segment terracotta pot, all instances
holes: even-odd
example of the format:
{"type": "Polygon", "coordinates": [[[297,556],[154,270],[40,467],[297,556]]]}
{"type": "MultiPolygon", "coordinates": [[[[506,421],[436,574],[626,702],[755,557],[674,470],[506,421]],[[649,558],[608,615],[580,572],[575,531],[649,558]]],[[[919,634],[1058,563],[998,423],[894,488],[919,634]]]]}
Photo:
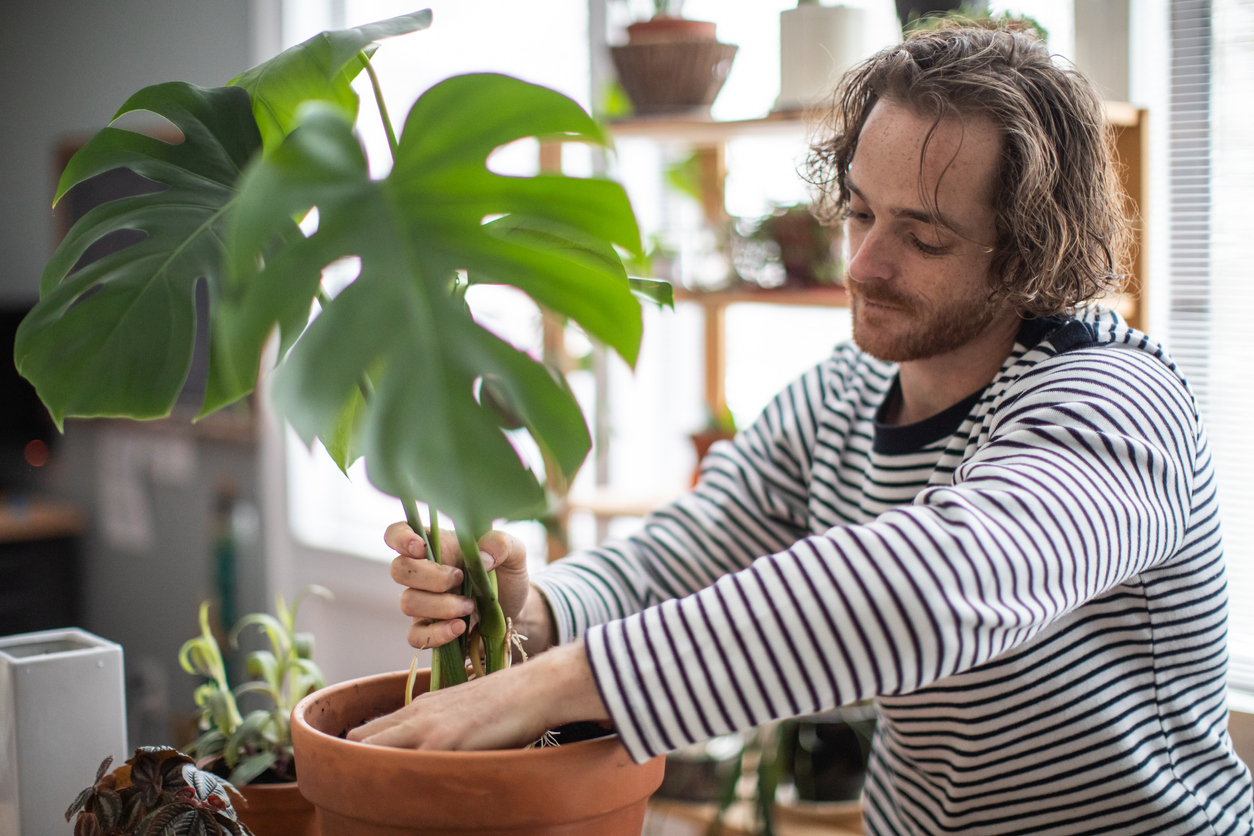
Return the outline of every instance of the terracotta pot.
{"type": "MultiPolygon", "coordinates": [[[[641,765],[634,764],[616,736],[539,749],[480,752],[435,752],[394,749],[351,742],[339,736],[363,722],[401,707],[407,671],[344,682],[310,694],[294,708],[291,725],[302,792],[317,807],[324,836],[418,836],[447,836],[470,833],[521,836],[574,836],[581,833],[602,836],[638,836],[642,829],[647,799],[663,780],[664,760],[661,756],[641,765]]],[[[421,671],[415,692],[426,691],[430,671],[421,671]]]]}
{"type": "Polygon", "coordinates": [[[302,795],[296,782],[289,783],[248,785],[238,788],[246,801],[246,805],[236,805],[237,816],[255,836],[320,836],[314,806],[302,795]]]}
{"type": "Polygon", "coordinates": [[[665,16],[658,16],[648,20],[632,24],[627,27],[629,42],[633,44],[708,41],[716,41],[716,23],[665,16]]]}
{"type": "Polygon", "coordinates": [[[696,486],[700,476],[701,464],[712,445],[716,442],[722,440],[730,440],[734,438],[736,432],[722,429],[706,429],[690,435],[690,439],[696,454],[696,463],[691,478],[691,485],[696,486]]]}

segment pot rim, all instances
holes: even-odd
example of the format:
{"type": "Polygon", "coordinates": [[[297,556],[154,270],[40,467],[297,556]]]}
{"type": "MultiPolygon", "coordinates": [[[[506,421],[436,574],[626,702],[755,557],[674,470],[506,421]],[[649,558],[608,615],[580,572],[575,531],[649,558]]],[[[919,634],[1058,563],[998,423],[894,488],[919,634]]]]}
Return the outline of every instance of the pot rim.
{"type": "Polygon", "coordinates": [[[617,731],[611,731],[604,737],[547,747],[462,751],[399,748],[354,741],[321,731],[305,719],[306,712],[320,698],[333,697],[337,691],[346,690],[349,686],[373,684],[379,681],[396,678],[405,681],[410,673],[406,670],[378,674],[353,679],[327,686],[303,697],[293,709],[290,720],[293,731],[299,726],[301,732],[322,739],[325,745],[337,747],[361,747],[375,752],[377,757],[398,760],[411,760],[417,757],[452,763],[508,759],[514,760],[562,757],[559,750],[578,751],[594,747],[623,746],[617,731]]]}

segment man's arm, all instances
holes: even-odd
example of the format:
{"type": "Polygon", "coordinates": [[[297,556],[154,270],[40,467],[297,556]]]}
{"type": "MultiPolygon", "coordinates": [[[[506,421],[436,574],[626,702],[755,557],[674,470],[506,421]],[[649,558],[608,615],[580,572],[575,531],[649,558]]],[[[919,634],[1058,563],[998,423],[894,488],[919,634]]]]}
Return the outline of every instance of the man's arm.
{"type": "MultiPolygon", "coordinates": [[[[810,462],[824,400],[856,352],[849,346],[801,376],[769,403],[759,418],[729,443],[716,444],[704,461],[702,475],[694,490],[654,512],[636,535],[558,560],[533,580],[549,601],[562,642],[584,635],[591,626],[626,617],[667,600],[679,598],[710,586],[720,577],[748,566],[757,558],[783,550],[808,533],[810,462]]],[[[829,443],[835,432],[828,427],[829,443]]]]}
{"type": "Polygon", "coordinates": [[[592,668],[624,743],[637,761],[690,742],[757,725],[774,718],[805,714],[876,696],[909,694],[938,680],[974,668],[1035,636],[1051,622],[1176,553],[1188,529],[1199,428],[1190,396],[1178,377],[1145,352],[1094,349],[1053,378],[1044,372],[1008,400],[988,439],[958,471],[953,486],[925,489],[912,504],[892,509],[867,524],[835,527],[721,579],[706,590],[589,630],[585,639],[592,668]]]}

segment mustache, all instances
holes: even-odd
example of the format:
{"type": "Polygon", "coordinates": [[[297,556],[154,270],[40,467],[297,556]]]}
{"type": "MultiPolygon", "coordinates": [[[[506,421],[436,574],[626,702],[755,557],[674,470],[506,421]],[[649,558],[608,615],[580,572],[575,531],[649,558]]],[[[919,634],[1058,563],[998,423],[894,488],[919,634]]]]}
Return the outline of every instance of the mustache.
{"type": "Polygon", "coordinates": [[[893,290],[882,285],[868,285],[856,281],[846,282],[847,293],[869,303],[904,309],[908,311],[913,310],[915,306],[913,302],[909,297],[899,294],[893,290]]]}

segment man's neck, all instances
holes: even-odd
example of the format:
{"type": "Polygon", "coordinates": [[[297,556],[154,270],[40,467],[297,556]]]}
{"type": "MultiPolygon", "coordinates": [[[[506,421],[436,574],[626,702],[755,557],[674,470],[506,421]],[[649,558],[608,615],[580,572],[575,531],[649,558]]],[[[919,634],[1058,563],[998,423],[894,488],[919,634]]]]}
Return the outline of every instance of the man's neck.
{"type": "Polygon", "coordinates": [[[945,354],[920,360],[903,362],[899,365],[900,399],[890,407],[886,416],[888,424],[903,425],[924,420],[945,410],[987,385],[999,371],[1012,350],[1021,321],[1017,314],[1009,313],[997,318],[980,336],[957,349],[945,354]]]}

